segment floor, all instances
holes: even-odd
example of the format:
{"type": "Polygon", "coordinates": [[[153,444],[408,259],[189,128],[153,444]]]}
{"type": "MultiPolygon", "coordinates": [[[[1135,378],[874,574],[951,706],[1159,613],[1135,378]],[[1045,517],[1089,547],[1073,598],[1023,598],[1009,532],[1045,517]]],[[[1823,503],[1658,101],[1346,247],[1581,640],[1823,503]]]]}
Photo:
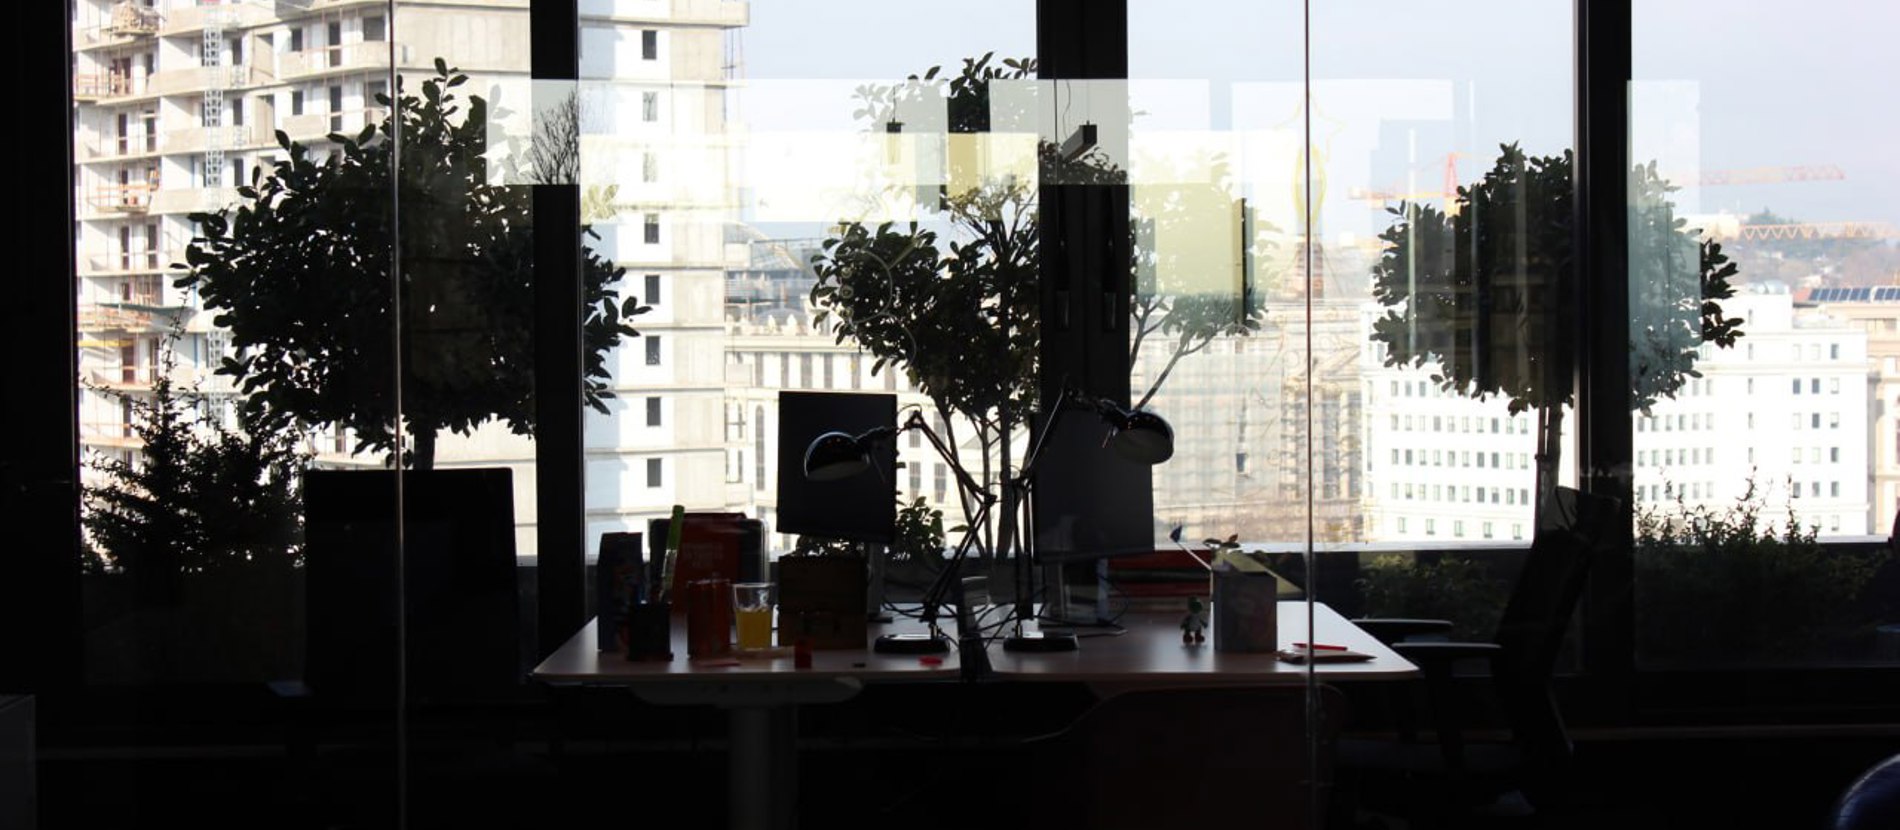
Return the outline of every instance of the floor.
{"type": "MultiPolygon", "coordinates": [[[[563,717],[513,724],[497,741],[492,722],[478,740],[438,738],[409,745],[405,778],[391,742],[305,750],[295,745],[230,737],[192,741],[193,730],[147,733],[134,744],[103,742],[47,748],[40,767],[42,828],[224,827],[333,828],[390,827],[402,792],[412,827],[627,827],[683,812],[693,828],[724,824],[723,723],[716,712],[654,711],[611,694],[573,702],[563,717]]],[[[801,826],[1027,827],[1027,798],[1062,798],[1021,784],[1033,778],[1015,738],[1056,729],[1086,701],[1054,688],[1039,700],[970,697],[968,688],[933,700],[867,700],[866,705],[807,716],[800,726],[809,738],[801,755],[801,826]]],[[[1900,750],[1900,738],[1850,729],[1821,734],[1684,734],[1628,732],[1577,735],[1576,806],[1562,812],[1525,815],[1508,809],[1437,826],[1633,830],[1687,827],[1820,828],[1836,795],[1864,769],[1900,750]]],[[[1431,825],[1356,809],[1335,815],[1335,827],[1363,830],[1411,830],[1431,825]]]]}

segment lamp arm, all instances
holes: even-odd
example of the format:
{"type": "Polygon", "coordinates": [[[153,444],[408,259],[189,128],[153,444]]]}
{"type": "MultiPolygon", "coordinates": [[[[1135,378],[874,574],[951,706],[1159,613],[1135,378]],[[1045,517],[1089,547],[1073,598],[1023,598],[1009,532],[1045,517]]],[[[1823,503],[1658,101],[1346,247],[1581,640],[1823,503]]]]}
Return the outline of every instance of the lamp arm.
{"type": "Polygon", "coordinates": [[[1017,482],[1021,484],[1029,481],[1049,437],[1054,431],[1067,408],[1066,404],[1073,399],[1079,400],[1080,396],[1066,385],[1060,392],[1050,412],[1050,416],[1039,433],[1034,438],[1022,466],[1018,471],[1017,482]]]}
{"type": "Polygon", "coordinates": [[[891,433],[893,437],[898,433],[913,430],[922,432],[933,448],[945,462],[955,476],[961,489],[968,496],[986,507],[988,503],[996,498],[971,477],[957,459],[956,455],[928,425],[920,411],[913,410],[906,423],[891,433]]]}
{"type": "MultiPolygon", "coordinates": [[[[973,529],[965,532],[964,537],[936,577],[922,599],[922,609],[919,616],[935,634],[938,630],[936,619],[951,585],[956,584],[961,566],[977,538],[973,529]]],[[[994,500],[986,498],[981,500],[973,519],[971,527],[976,527],[986,520],[989,509],[994,500]]]]}
{"type": "Polygon", "coordinates": [[[989,510],[996,500],[996,496],[973,479],[964,468],[951,450],[927,423],[919,410],[913,410],[904,424],[881,437],[893,437],[899,433],[912,430],[920,431],[956,477],[959,487],[967,498],[976,502],[977,508],[969,523],[969,528],[949,560],[940,571],[923,598],[921,617],[934,634],[938,629],[936,618],[951,585],[955,584],[962,564],[977,539],[976,529],[986,523],[989,510]]]}

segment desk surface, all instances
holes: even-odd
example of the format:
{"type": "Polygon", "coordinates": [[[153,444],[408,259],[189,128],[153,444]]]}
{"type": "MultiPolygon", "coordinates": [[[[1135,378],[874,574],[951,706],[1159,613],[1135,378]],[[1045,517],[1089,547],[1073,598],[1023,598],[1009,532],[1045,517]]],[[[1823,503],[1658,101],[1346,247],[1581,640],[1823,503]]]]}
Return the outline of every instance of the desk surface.
{"type": "MultiPolygon", "coordinates": [[[[1012,653],[993,647],[990,658],[997,674],[1011,679],[1091,682],[1191,683],[1228,682],[1258,684],[1303,683],[1307,666],[1283,662],[1271,653],[1216,652],[1211,641],[1193,647],[1181,644],[1180,614],[1132,614],[1123,619],[1124,633],[1112,636],[1086,636],[1073,653],[1012,653]]],[[[1314,672],[1328,680],[1397,680],[1418,677],[1417,667],[1321,602],[1312,607],[1317,638],[1307,638],[1306,605],[1298,601],[1278,602],[1277,630],[1280,647],[1289,649],[1294,641],[1339,645],[1374,657],[1367,662],[1319,663],[1314,672]]]]}
{"type": "MultiPolygon", "coordinates": [[[[1186,682],[1301,683],[1307,667],[1283,662],[1272,654],[1216,652],[1211,642],[1189,647],[1180,643],[1179,615],[1129,615],[1119,636],[1085,636],[1077,651],[1064,653],[1011,653],[994,644],[988,652],[997,679],[1090,682],[1186,682]]],[[[916,656],[874,654],[868,649],[814,651],[812,669],[795,669],[791,656],[707,661],[686,659],[682,620],[674,626],[676,658],[669,662],[629,662],[617,653],[596,650],[595,623],[591,621],[556,652],[534,669],[533,676],[543,681],[627,685],[718,680],[737,684],[786,680],[788,675],[811,679],[852,678],[863,680],[957,680],[959,663],[954,652],[943,655],[940,665],[928,665],[916,656]]],[[[1322,603],[1313,608],[1317,638],[1306,637],[1306,608],[1302,602],[1279,603],[1278,630],[1282,648],[1300,640],[1341,645],[1374,656],[1369,662],[1325,663],[1315,667],[1316,674],[1334,680],[1397,680],[1418,676],[1416,667],[1322,603]]]]}

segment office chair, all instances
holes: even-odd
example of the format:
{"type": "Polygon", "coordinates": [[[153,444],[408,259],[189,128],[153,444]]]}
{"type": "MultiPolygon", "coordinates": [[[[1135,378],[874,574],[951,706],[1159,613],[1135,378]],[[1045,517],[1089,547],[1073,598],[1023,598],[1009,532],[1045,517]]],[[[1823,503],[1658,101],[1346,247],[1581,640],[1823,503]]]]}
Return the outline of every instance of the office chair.
{"type": "Polygon", "coordinates": [[[1229,827],[1324,828],[1325,805],[1331,796],[1334,744],[1347,709],[1337,688],[1316,686],[1318,722],[1308,726],[1306,687],[1294,685],[1172,687],[1127,691],[1102,700],[1067,729],[1029,741],[1037,797],[1027,807],[1041,819],[1033,826],[1070,826],[1096,828],[1229,827]],[[1309,766],[1308,738],[1317,740],[1317,770],[1309,766]],[[1316,785],[1320,815],[1311,810],[1316,785]]]}
{"type": "Polygon", "coordinates": [[[1343,741],[1343,764],[1358,773],[1396,783],[1407,805],[1445,814],[1473,808],[1514,793],[1521,794],[1535,810],[1559,806],[1573,750],[1549,685],[1564,637],[1616,501],[1560,486],[1546,508],[1491,643],[1413,640],[1422,635],[1442,637],[1453,628],[1449,620],[1363,619],[1354,622],[1421,668],[1436,745],[1413,743],[1405,733],[1397,743],[1357,740],[1343,741]],[[1513,740],[1507,745],[1475,745],[1465,741],[1462,704],[1453,671],[1455,664],[1476,659],[1488,662],[1494,691],[1513,740]]]}
{"type": "Polygon", "coordinates": [[[303,783],[319,801],[354,800],[378,811],[395,796],[393,771],[400,757],[408,763],[411,801],[416,811],[434,811],[430,803],[456,803],[454,798],[418,800],[426,789],[460,791],[460,802],[481,804],[482,782],[536,777],[539,763],[514,749],[517,724],[535,715],[536,691],[527,684],[520,637],[510,470],[499,468],[405,473],[401,559],[397,555],[394,471],[312,472],[305,484],[307,601],[306,666],[302,680],[273,685],[293,706],[291,751],[303,772],[303,783]]]}

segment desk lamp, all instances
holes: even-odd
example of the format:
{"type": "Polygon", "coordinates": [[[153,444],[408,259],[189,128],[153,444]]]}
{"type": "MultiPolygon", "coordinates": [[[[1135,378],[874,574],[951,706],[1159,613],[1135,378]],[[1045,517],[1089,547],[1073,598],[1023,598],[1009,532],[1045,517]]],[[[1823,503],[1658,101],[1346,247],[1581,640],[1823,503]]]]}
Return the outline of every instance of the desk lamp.
{"type": "MultiPolygon", "coordinates": [[[[1068,408],[1090,409],[1111,428],[1103,446],[1129,461],[1154,465],[1167,460],[1173,453],[1173,430],[1161,416],[1142,410],[1130,411],[1110,401],[1086,397],[1064,389],[1016,476],[1001,482],[1004,511],[997,547],[999,552],[1017,549],[1015,632],[1003,642],[1007,651],[1070,651],[1078,646],[1073,634],[1024,632],[1022,623],[1033,614],[1030,565],[1033,555],[1029,541],[1016,542],[1017,513],[1026,505],[1032,475],[1046,441],[1068,408]]],[[[902,427],[877,427],[858,435],[835,431],[822,434],[807,447],[803,467],[808,481],[831,481],[857,475],[872,467],[871,451],[905,431],[920,430],[954,474],[966,500],[977,505],[964,536],[949,561],[925,594],[921,616],[929,629],[926,635],[881,635],[873,646],[878,653],[935,653],[949,650],[936,621],[949,590],[960,586],[956,575],[998,497],[969,476],[953,454],[915,409],[902,427]]],[[[967,640],[971,632],[958,632],[967,640]]]]}
{"type": "MultiPolygon", "coordinates": [[[[872,454],[880,445],[891,442],[901,433],[914,430],[922,433],[953,473],[964,496],[978,506],[963,537],[949,562],[941,569],[924,596],[921,617],[927,627],[926,634],[883,634],[872,645],[876,653],[907,654],[946,653],[950,647],[937,622],[939,612],[953,588],[962,588],[957,575],[964,560],[977,539],[977,528],[982,526],[996,497],[974,480],[961,465],[954,454],[928,425],[919,410],[913,410],[901,427],[877,427],[857,435],[834,431],[821,434],[809,445],[804,456],[803,471],[807,481],[834,481],[858,475],[873,467],[872,454]]],[[[975,637],[975,631],[963,631],[960,624],[959,636],[968,641],[975,637]]],[[[960,589],[957,599],[960,609],[962,602],[960,589]]]]}
{"type": "MultiPolygon", "coordinates": [[[[1072,409],[1092,410],[1109,429],[1101,445],[1129,462],[1152,465],[1162,463],[1172,456],[1174,443],[1172,427],[1160,415],[1141,409],[1129,410],[1110,400],[1092,398],[1065,388],[1058,396],[1040,433],[1036,435],[1017,477],[1003,482],[1004,517],[998,550],[1009,550],[1014,537],[1019,513],[1032,493],[1032,477],[1045,445],[1066,412],[1072,409]]],[[[1078,646],[1077,638],[1068,632],[1025,632],[1024,623],[1034,617],[1033,592],[1033,539],[1025,537],[1016,556],[1014,632],[1002,642],[1006,651],[1029,652],[1074,651],[1078,646]]]]}

